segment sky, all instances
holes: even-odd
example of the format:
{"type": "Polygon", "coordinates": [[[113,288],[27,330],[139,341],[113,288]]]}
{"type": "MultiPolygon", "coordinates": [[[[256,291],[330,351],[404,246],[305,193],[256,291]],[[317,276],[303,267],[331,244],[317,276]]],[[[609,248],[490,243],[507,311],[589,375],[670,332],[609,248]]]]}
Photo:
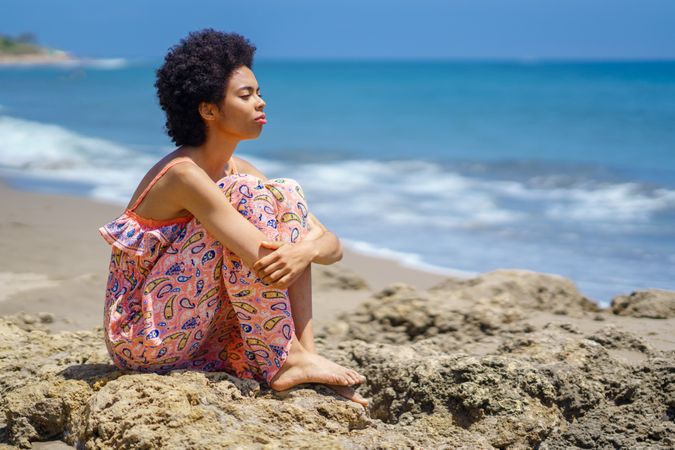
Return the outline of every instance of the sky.
{"type": "Polygon", "coordinates": [[[23,32],[33,32],[42,45],[63,49],[81,57],[144,59],[160,58],[188,32],[208,27],[241,33],[257,47],[256,59],[267,59],[675,59],[675,0],[338,0],[259,0],[251,1],[199,0],[194,2],[171,0],[1,0],[0,33],[14,36],[23,32]]]}

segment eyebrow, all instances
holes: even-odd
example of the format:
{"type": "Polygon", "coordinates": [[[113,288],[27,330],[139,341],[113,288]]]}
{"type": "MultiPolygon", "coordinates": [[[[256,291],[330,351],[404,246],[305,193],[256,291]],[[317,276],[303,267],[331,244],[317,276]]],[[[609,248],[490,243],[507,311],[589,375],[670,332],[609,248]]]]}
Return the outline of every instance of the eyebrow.
{"type": "MultiPolygon", "coordinates": [[[[246,89],[250,90],[254,90],[255,89],[251,86],[244,86],[237,89],[240,91],[246,89]]],[[[259,86],[258,89],[260,89],[259,86]]]]}

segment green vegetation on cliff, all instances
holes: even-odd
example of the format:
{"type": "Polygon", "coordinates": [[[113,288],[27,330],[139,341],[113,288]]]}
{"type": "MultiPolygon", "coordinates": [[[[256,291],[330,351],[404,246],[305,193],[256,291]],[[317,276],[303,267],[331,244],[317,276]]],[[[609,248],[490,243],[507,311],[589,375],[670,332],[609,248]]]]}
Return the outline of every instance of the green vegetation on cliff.
{"type": "Polygon", "coordinates": [[[35,35],[31,33],[22,33],[16,37],[0,34],[0,55],[4,54],[7,55],[21,55],[44,54],[54,53],[56,51],[41,46],[37,44],[35,35]]]}

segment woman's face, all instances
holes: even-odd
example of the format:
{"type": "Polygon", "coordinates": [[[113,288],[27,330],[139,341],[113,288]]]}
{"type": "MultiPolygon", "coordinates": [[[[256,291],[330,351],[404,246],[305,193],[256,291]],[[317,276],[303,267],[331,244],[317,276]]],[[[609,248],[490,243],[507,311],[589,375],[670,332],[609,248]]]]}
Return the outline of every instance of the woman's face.
{"type": "Polygon", "coordinates": [[[256,138],[260,135],[265,121],[255,120],[264,114],[263,110],[266,104],[260,95],[260,89],[254,74],[248,67],[242,66],[233,72],[227,85],[225,98],[217,109],[215,120],[211,122],[210,129],[239,140],[256,138]]]}

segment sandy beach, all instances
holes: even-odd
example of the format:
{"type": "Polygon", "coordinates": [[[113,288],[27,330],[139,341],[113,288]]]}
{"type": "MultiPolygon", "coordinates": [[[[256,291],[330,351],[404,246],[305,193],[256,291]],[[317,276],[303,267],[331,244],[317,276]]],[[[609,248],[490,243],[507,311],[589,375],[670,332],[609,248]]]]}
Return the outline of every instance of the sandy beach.
{"type": "MultiPolygon", "coordinates": [[[[24,312],[36,316],[41,312],[53,314],[55,320],[48,325],[51,331],[88,329],[102,325],[104,295],[111,247],[98,235],[98,228],[121,214],[124,206],[93,201],[88,199],[13,190],[0,180],[0,203],[3,213],[0,223],[0,245],[3,254],[13,257],[0,259],[0,315],[24,312]]],[[[363,278],[371,289],[346,291],[322,288],[320,274],[313,274],[316,325],[333,319],[338,313],[350,310],[368,296],[370,292],[381,289],[392,282],[405,282],[424,290],[440,281],[445,277],[404,267],[392,261],[359,254],[346,250],[342,261],[330,268],[342,268],[363,278]]]]}
{"type": "Polygon", "coordinates": [[[19,55],[8,55],[6,54],[0,55],[0,66],[22,66],[45,65],[57,65],[67,63],[72,63],[77,62],[77,59],[70,55],[64,52],[56,52],[52,53],[42,53],[19,55]]]}
{"type": "MultiPolygon", "coordinates": [[[[525,448],[548,439],[549,448],[568,448],[594,428],[596,443],[617,439],[632,448],[666,448],[672,441],[673,397],[667,397],[665,384],[647,388],[648,374],[672,377],[675,358],[675,319],[671,314],[673,300],[669,297],[645,313],[620,315],[579,295],[571,281],[549,274],[514,270],[495,271],[474,279],[451,278],[403,267],[395,262],[346,251],[340,264],[313,267],[315,325],[321,350],[343,364],[358,365],[370,380],[361,391],[372,399],[369,412],[359,412],[350,404],[316,388],[299,388],[280,396],[228,377],[183,373],[164,378],[180,396],[185,388],[208,393],[216,385],[234,392],[225,410],[235,414],[255,397],[256,415],[227,440],[233,445],[247,433],[266,423],[262,416],[293,410],[302,431],[285,435],[285,445],[323,444],[336,448],[398,447],[427,448],[436,444],[456,448],[525,448]],[[649,411],[628,433],[620,426],[612,432],[613,414],[626,414],[621,423],[635,422],[645,408],[649,411]],[[568,375],[553,371],[553,361],[570,371],[568,375]],[[469,383],[457,374],[476,371],[469,383]],[[629,445],[644,441],[650,432],[653,439],[642,447],[629,445]],[[644,397],[633,386],[643,382],[644,397]],[[664,318],[649,318],[654,310],[664,318]]],[[[153,375],[122,375],[111,365],[101,338],[104,294],[110,248],[100,237],[96,228],[120,215],[123,207],[82,198],[17,191],[0,182],[0,249],[0,387],[5,398],[0,416],[0,442],[26,448],[57,448],[68,445],[99,447],[126,445],[135,447],[213,445],[210,435],[144,434],[131,438],[125,430],[136,425],[116,415],[115,406],[92,412],[100,402],[115,403],[133,391],[155,392],[153,375]],[[33,405],[44,403],[59,413],[34,416],[33,405]],[[70,398],[73,386],[85,390],[70,398]]],[[[193,418],[183,423],[207,427],[230,420],[193,418]]]]}

